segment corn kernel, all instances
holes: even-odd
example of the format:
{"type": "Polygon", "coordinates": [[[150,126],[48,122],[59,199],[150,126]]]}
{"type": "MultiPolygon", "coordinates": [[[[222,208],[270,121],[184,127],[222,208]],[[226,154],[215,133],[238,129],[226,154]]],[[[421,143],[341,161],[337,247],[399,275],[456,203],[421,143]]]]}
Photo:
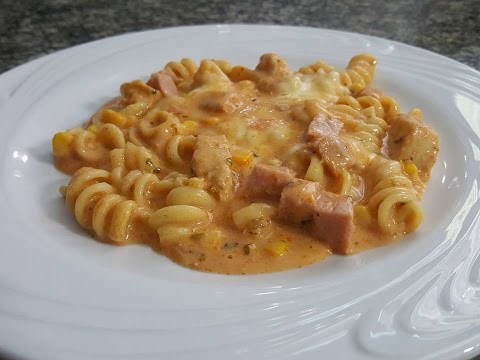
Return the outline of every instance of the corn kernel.
{"type": "Polygon", "coordinates": [[[208,125],[215,125],[219,123],[220,121],[220,119],[216,117],[210,117],[205,120],[205,123],[208,125]]]}
{"type": "Polygon", "coordinates": [[[109,109],[104,109],[105,110],[102,110],[101,118],[102,116],[102,121],[106,123],[110,123],[115,125],[119,127],[123,127],[127,126],[128,122],[128,118],[124,115],[109,109]]]}
{"type": "Polygon", "coordinates": [[[89,131],[95,134],[98,133],[98,127],[95,125],[90,125],[87,129],[87,131],[89,131]]]}
{"type": "Polygon", "coordinates": [[[413,109],[409,111],[408,115],[413,117],[420,121],[422,121],[423,117],[422,111],[421,110],[417,108],[413,108],[413,109]]]}
{"type": "Polygon", "coordinates": [[[417,175],[418,171],[418,170],[415,164],[411,163],[405,166],[405,171],[408,175],[413,176],[417,175]]]}
{"type": "Polygon", "coordinates": [[[204,234],[200,239],[202,246],[210,250],[215,250],[219,249],[222,245],[225,239],[225,237],[223,233],[219,230],[213,230],[204,234]]]}
{"type": "Polygon", "coordinates": [[[196,121],[188,120],[186,121],[184,121],[181,125],[182,128],[185,132],[190,133],[194,132],[197,128],[198,127],[198,123],[196,121]]]}
{"type": "Polygon", "coordinates": [[[182,123],[184,127],[191,128],[196,128],[198,125],[198,123],[194,121],[190,120],[187,120],[182,123]]]}
{"type": "Polygon", "coordinates": [[[252,161],[253,153],[247,150],[240,150],[235,152],[232,156],[232,159],[233,163],[234,163],[241,166],[249,165],[252,161]]]}
{"type": "Polygon", "coordinates": [[[412,177],[417,176],[418,174],[418,170],[415,164],[409,161],[405,163],[406,162],[401,161],[404,170],[406,174],[412,177]]]}
{"type": "Polygon", "coordinates": [[[369,209],[367,206],[361,205],[357,205],[353,207],[354,213],[354,215],[355,223],[367,225],[371,223],[373,219],[369,209]]]}
{"type": "Polygon", "coordinates": [[[366,87],[358,83],[353,83],[350,87],[351,90],[353,94],[357,94],[361,92],[361,91],[366,87]]]}
{"type": "Polygon", "coordinates": [[[272,243],[265,246],[265,250],[271,255],[275,257],[279,257],[284,255],[287,250],[287,243],[284,241],[277,241],[272,243]]]}
{"type": "Polygon", "coordinates": [[[69,133],[65,132],[56,133],[52,140],[52,146],[54,154],[58,156],[62,156],[67,155],[69,151],[69,147],[73,140],[73,135],[69,133]]]}

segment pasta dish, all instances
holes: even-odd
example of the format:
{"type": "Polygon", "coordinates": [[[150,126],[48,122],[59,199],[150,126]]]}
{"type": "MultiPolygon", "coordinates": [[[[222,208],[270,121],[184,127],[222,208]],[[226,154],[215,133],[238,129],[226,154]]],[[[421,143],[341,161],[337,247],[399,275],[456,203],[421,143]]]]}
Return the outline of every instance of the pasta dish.
{"type": "Polygon", "coordinates": [[[396,100],[371,86],[376,64],[375,57],[363,54],[352,57],[345,70],[339,70],[319,61],[293,72],[284,60],[273,54],[264,54],[255,69],[231,65],[225,61],[204,59],[198,65],[189,59],[169,63],[146,81],[136,80],[122,84],[119,95],[95,113],[84,126],[57,133],[52,140],[55,163],[58,169],[72,176],[70,183],[60,189],[68,207],[80,225],[100,241],[113,244],[145,244],[183,266],[199,270],[227,274],[248,274],[278,271],[303,266],[323,259],[332,253],[348,255],[390,243],[417,229],[423,217],[420,201],[439,150],[437,134],[422,121],[422,112],[416,108],[402,114],[396,100]]]}

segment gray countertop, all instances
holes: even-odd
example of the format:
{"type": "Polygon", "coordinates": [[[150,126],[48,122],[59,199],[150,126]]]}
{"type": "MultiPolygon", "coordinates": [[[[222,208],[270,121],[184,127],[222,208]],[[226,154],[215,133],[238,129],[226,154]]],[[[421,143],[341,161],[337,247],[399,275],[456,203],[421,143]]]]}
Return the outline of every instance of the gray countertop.
{"type": "Polygon", "coordinates": [[[410,0],[388,1],[360,0],[308,0],[280,1],[177,0],[158,1],[154,0],[128,1],[83,0],[79,1],[57,0],[34,1],[0,0],[0,73],[42,55],[85,42],[127,32],[190,24],[225,23],[249,23],[299,25],[350,31],[387,38],[423,48],[442,54],[480,70],[480,0],[410,0]]]}
{"type": "Polygon", "coordinates": [[[480,70],[480,0],[409,0],[387,1],[361,0],[282,0],[276,1],[180,0],[159,1],[153,0],[129,1],[83,0],[79,1],[57,0],[36,1],[32,0],[0,0],[0,73],[40,56],[75,45],[110,36],[135,31],[183,25],[218,23],[243,23],[297,25],[351,31],[395,40],[436,52],[480,70]]]}

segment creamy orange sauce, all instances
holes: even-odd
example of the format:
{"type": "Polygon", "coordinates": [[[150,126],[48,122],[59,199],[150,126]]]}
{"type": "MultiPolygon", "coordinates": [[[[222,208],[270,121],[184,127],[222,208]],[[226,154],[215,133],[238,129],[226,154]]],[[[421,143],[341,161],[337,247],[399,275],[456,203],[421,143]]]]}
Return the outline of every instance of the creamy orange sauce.
{"type": "Polygon", "coordinates": [[[391,113],[363,104],[359,109],[354,103],[371,79],[362,84],[345,82],[345,74],[316,69],[292,72],[281,59],[267,54],[256,71],[203,61],[199,69],[167,67],[168,73],[175,83],[175,94],[162,94],[162,88],[156,89],[140,81],[122,84],[122,94],[97,112],[83,127],[57,134],[52,142],[57,169],[73,176],[71,184],[61,190],[78,221],[99,240],[115,244],[144,244],[181,265],[198,270],[226,274],[250,274],[272,272],[301,267],[324,259],[332,253],[323,238],[313,234],[312,223],[293,224],[282,222],[277,213],[279,199],[251,198],[244,185],[256,164],[281,165],[295,171],[295,178],[318,182],[324,190],[350,198],[354,208],[353,228],[345,254],[353,254],[396,241],[406,232],[414,230],[421,220],[417,207],[429,170],[422,172],[409,162],[388,162],[386,138],[393,107],[389,108],[391,113]],[[307,140],[306,133],[312,120],[320,114],[327,114],[342,122],[339,138],[353,162],[340,173],[333,172],[307,140]],[[201,135],[225,135],[230,156],[221,165],[225,167],[233,188],[222,193],[218,184],[210,184],[215,175],[203,177],[192,163],[197,139],[201,135]],[[269,214],[260,216],[243,228],[234,221],[232,214],[252,203],[263,203],[269,214]],[[198,219],[188,220],[162,218],[158,215],[161,209],[179,204],[191,206],[198,219]],[[381,216],[383,197],[377,202],[374,197],[386,187],[386,196],[402,190],[406,194],[401,202],[393,203],[386,218],[381,216]],[[205,202],[206,206],[177,194],[174,201],[169,193],[177,187],[190,191],[205,202]],[[352,111],[337,107],[349,101],[352,111]],[[105,173],[95,173],[95,169],[104,169],[105,173]],[[75,171],[87,167],[84,173],[75,171]]]}

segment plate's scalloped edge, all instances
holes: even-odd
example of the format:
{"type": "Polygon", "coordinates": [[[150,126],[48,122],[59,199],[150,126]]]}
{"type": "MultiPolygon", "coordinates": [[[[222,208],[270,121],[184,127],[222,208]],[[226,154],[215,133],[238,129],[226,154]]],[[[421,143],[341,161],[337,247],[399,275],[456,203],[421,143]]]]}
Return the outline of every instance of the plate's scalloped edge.
{"type": "MultiPolygon", "coordinates": [[[[365,313],[354,327],[356,343],[364,350],[377,356],[414,358],[429,358],[433,353],[421,350],[421,342],[435,342],[441,345],[446,337],[456,340],[459,344],[469,341],[465,348],[470,348],[480,332],[480,243],[479,239],[480,229],[480,200],[477,180],[480,179],[479,170],[466,203],[447,229],[445,242],[448,246],[438,247],[439,253],[428,257],[417,265],[427,270],[419,275],[413,277],[413,282],[409,285],[398,286],[394,287],[380,306],[365,313]],[[399,340],[404,344],[401,349],[393,347],[399,340]],[[449,263],[446,269],[447,256],[449,263]]],[[[446,353],[438,352],[436,358],[448,358],[446,353]]],[[[480,352],[480,347],[476,352],[480,352]]]]}

